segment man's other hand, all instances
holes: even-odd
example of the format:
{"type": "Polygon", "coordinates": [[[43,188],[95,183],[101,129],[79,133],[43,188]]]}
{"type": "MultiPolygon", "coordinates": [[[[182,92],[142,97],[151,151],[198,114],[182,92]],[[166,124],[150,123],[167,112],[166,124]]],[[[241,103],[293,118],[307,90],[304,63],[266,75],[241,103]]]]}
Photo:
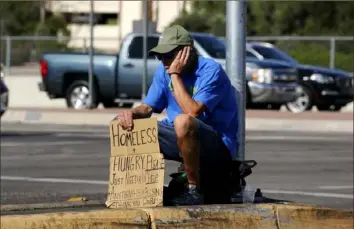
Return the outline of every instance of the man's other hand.
{"type": "Polygon", "coordinates": [[[120,125],[125,130],[131,131],[133,128],[133,112],[131,111],[121,111],[123,112],[119,112],[117,116],[116,116],[114,120],[118,120],[120,125]]]}

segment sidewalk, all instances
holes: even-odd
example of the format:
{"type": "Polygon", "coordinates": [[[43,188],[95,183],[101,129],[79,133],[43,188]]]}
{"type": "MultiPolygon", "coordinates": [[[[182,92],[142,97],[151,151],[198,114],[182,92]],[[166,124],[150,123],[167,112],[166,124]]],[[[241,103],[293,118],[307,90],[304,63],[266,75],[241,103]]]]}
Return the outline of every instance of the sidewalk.
{"type": "MultiPolygon", "coordinates": [[[[251,110],[246,112],[246,130],[257,130],[270,131],[274,130],[291,131],[320,132],[338,132],[353,133],[353,113],[335,113],[327,112],[319,113],[307,112],[299,114],[293,114],[289,112],[255,111],[251,110]]],[[[0,122],[51,124],[74,125],[93,125],[108,126],[110,122],[121,109],[112,109],[92,110],[88,111],[84,110],[80,111],[64,109],[39,109],[18,108],[14,109],[9,109],[0,122]]],[[[161,119],[165,117],[165,114],[154,114],[153,116],[161,119]]]]}
{"type": "MultiPolygon", "coordinates": [[[[41,81],[41,78],[39,74],[35,74],[27,73],[28,74],[10,76],[6,78],[6,83],[10,90],[10,99],[9,103],[11,107],[33,108],[37,107],[46,108],[57,108],[66,109],[66,103],[64,99],[49,99],[46,93],[39,91],[37,83],[41,81]]],[[[353,103],[350,103],[339,112],[337,113],[349,113],[353,114],[353,103]]],[[[281,110],[287,112],[285,107],[283,106],[281,110]]],[[[317,113],[315,108],[312,110],[317,113]]],[[[102,105],[99,106],[102,107],[102,105]]]]}

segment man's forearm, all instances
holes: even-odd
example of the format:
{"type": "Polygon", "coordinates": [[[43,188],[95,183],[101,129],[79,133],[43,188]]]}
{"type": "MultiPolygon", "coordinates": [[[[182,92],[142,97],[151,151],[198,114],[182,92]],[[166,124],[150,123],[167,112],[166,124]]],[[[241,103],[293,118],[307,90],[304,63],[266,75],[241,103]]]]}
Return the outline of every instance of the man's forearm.
{"type": "Polygon", "coordinates": [[[181,108],[183,112],[184,113],[192,116],[196,116],[200,114],[199,113],[200,108],[198,103],[194,101],[192,97],[189,95],[184,86],[182,81],[178,75],[172,74],[171,77],[172,82],[174,90],[174,92],[177,102],[181,108]]]}
{"type": "Polygon", "coordinates": [[[151,107],[145,104],[141,104],[143,105],[140,105],[132,109],[133,115],[133,119],[149,118],[152,115],[153,111],[151,107]]]}

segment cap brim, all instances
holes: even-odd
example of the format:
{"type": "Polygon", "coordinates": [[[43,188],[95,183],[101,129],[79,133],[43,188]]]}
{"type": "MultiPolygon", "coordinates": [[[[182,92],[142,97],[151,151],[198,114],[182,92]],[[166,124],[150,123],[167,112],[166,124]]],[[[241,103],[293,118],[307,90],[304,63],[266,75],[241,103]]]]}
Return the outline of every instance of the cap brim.
{"type": "Polygon", "coordinates": [[[159,44],[161,45],[158,45],[149,51],[149,55],[164,54],[171,52],[173,50],[179,46],[177,45],[163,44],[159,44]]]}

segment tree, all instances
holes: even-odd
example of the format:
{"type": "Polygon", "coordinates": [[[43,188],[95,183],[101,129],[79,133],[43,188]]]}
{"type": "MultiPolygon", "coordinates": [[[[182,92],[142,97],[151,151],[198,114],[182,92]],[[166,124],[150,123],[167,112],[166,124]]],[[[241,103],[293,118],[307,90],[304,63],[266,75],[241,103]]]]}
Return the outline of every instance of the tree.
{"type": "MultiPolygon", "coordinates": [[[[71,32],[67,28],[67,24],[64,18],[59,15],[48,15],[45,21],[41,22],[41,6],[44,0],[39,1],[2,1],[0,5],[0,16],[3,23],[2,35],[19,36],[56,36],[61,35],[69,37],[71,32]]],[[[29,40],[24,39],[22,40],[13,40],[11,43],[11,64],[14,65],[21,64],[28,61],[38,59],[42,52],[47,51],[67,50],[67,46],[66,42],[60,42],[56,40],[29,40]]]]}
{"type": "MultiPolygon", "coordinates": [[[[247,2],[247,36],[281,36],[285,35],[316,36],[332,35],[341,36],[353,36],[354,26],[354,3],[347,1],[306,1],[273,1],[253,0],[247,2]]],[[[191,12],[184,12],[170,24],[179,24],[194,32],[204,32],[211,33],[217,36],[226,36],[226,1],[214,1],[196,0],[190,2],[191,6],[191,12]]],[[[329,42],[295,42],[286,41],[275,43],[283,49],[293,55],[297,59],[302,61],[325,66],[328,66],[329,52],[329,42]]],[[[353,50],[353,42],[337,42],[337,63],[344,69],[352,71],[353,55],[351,54],[353,50]]]]}
{"type": "Polygon", "coordinates": [[[30,35],[35,29],[40,18],[40,13],[39,9],[40,6],[38,1],[25,1],[21,2],[13,1],[2,1],[0,5],[0,11],[1,19],[4,20],[4,29],[6,34],[14,36],[15,35],[30,35]]]}
{"type": "MultiPolygon", "coordinates": [[[[255,0],[251,1],[247,1],[247,35],[265,35],[269,36],[282,35],[307,35],[311,36],[326,35],[343,35],[352,36],[354,29],[354,5],[352,2],[338,1],[310,1],[306,2],[302,1],[268,1],[255,0]]],[[[198,32],[210,32],[216,35],[225,36],[226,16],[226,1],[212,1],[196,0],[191,2],[191,12],[181,14],[172,24],[178,22],[190,28],[194,18],[195,20],[194,24],[200,23],[204,26],[194,25],[191,28],[207,29],[204,31],[195,31],[198,32]]]]}
{"type": "MultiPolygon", "coordinates": [[[[214,34],[218,36],[225,36],[226,32],[226,1],[214,1],[196,0],[190,2],[191,6],[191,12],[183,12],[169,25],[175,24],[179,24],[193,32],[205,32],[214,34]]],[[[249,24],[253,24],[254,18],[249,6],[247,6],[247,20],[249,24]]],[[[251,26],[247,26],[248,34],[254,35],[254,31],[251,26]]]]}
{"type": "Polygon", "coordinates": [[[4,23],[4,30],[3,34],[14,36],[19,36],[24,35],[31,36],[37,34],[39,31],[41,35],[57,35],[59,32],[63,34],[69,35],[69,31],[66,27],[67,25],[63,17],[56,15],[50,15],[42,25],[40,19],[40,10],[42,1],[2,1],[0,5],[0,16],[4,23]]]}

